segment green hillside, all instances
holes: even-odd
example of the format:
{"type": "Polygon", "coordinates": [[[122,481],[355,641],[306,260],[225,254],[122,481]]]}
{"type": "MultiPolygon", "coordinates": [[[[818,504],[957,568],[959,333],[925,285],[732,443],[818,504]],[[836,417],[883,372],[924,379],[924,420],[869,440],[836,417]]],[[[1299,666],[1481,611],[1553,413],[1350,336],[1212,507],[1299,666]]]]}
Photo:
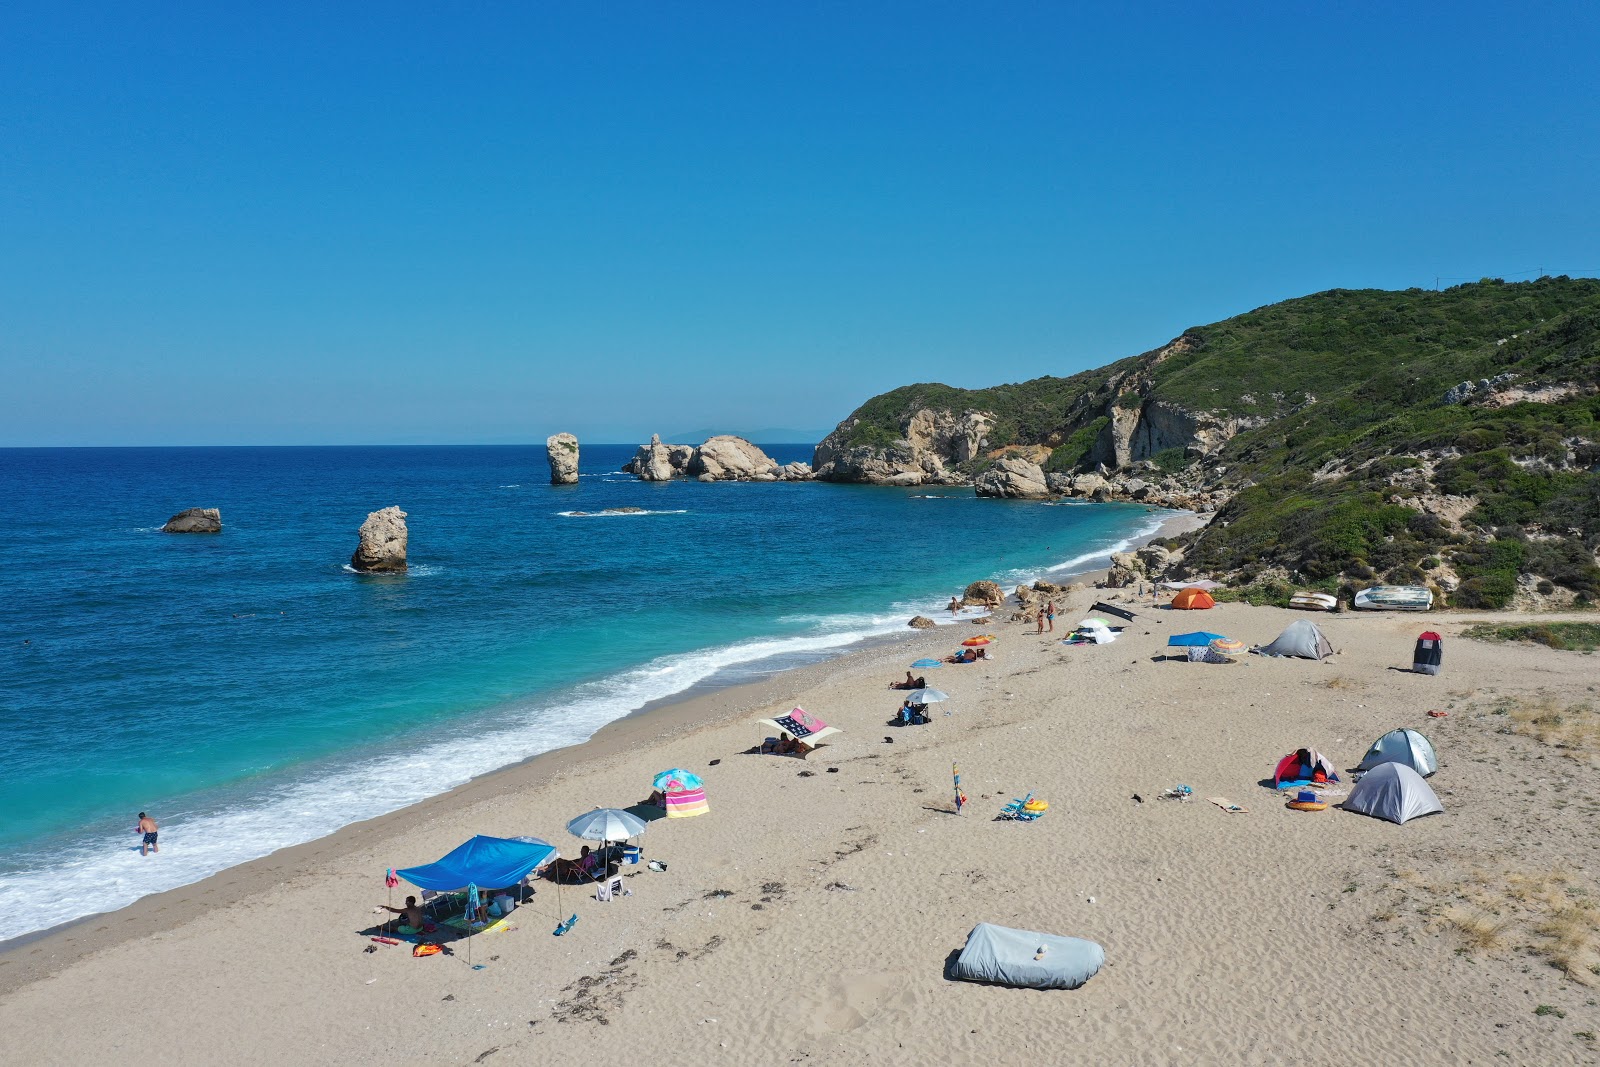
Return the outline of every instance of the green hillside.
{"type": "Polygon", "coordinates": [[[1247,424],[1210,455],[1197,445],[1122,452],[1144,471],[1176,473],[1201,486],[1234,494],[1209,527],[1190,538],[1184,570],[1225,574],[1242,584],[1273,575],[1298,584],[1332,587],[1346,581],[1420,582],[1442,566],[1462,579],[1452,604],[1499,607],[1511,601],[1519,574],[1570,590],[1586,600],[1600,599],[1600,427],[1600,280],[1561,278],[1511,284],[1490,280],[1441,291],[1334,290],[1276,304],[1184,333],[1178,344],[1081,374],[970,391],[935,385],[908,386],[869,400],[841,427],[850,444],[884,447],[899,436],[906,417],[919,407],[987,411],[997,417],[988,445],[1043,444],[1053,448],[1046,470],[1087,470],[1113,453],[1115,417],[1179,411],[1247,424]],[[1507,375],[1512,377],[1457,404],[1445,401],[1452,386],[1507,375]],[[1434,498],[1472,497],[1461,517],[1434,498]]]}

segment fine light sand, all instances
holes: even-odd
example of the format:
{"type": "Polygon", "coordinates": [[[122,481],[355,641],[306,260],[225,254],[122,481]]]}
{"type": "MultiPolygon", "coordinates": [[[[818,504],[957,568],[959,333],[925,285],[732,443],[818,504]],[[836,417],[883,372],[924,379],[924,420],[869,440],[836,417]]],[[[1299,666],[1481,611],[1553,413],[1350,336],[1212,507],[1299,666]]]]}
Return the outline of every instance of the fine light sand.
{"type": "Polygon", "coordinates": [[[900,698],[884,687],[920,655],[948,651],[973,628],[945,629],[617,724],[588,745],[475,782],[454,794],[22,945],[0,956],[0,1025],[7,1063],[92,1064],[707,1062],[733,1064],[1264,1064],[1322,1060],[1425,1064],[1594,1063],[1598,990],[1565,975],[1537,951],[1537,931],[1508,929],[1477,949],[1440,916],[1461,900],[1487,913],[1500,890],[1556,870],[1576,897],[1599,891],[1592,767],[1572,753],[1510,731],[1502,698],[1541,692],[1560,703],[1594,699],[1596,657],[1457,639],[1467,616],[1311,615],[1234,605],[1193,613],[1147,608],[1114,645],[1066,648],[1057,642],[1101,592],[1073,592],[1053,637],[997,620],[996,661],[927,672],[952,697],[923,728],[885,727],[900,698]],[[406,947],[365,952],[385,869],[430,861],[473,833],[542,835],[572,854],[564,822],[594,805],[629,805],[647,794],[653,772],[679,764],[705,775],[712,814],[651,825],[643,845],[668,871],[625,866],[633,896],[606,904],[544,882],[508,933],[480,936],[447,956],[413,960],[406,947]],[[1345,812],[1293,813],[1261,781],[1281,754],[1308,743],[1350,768],[1381,732],[1412,725],[1434,738],[1442,763],[1433,783],[1447,812],[1400,827],[1345,812]],[[946,980],[944,967],[979,920],[1095,939],[1106,948],[1106,969],[1076,992],[1012,990],[946,980]],[[1301,616],[1320,623],[1340,654],[1324,664],[1245,657],[1231,666],[1161,660],[1168,634],[1203,628],[1262,643],[1301,616]],[[806,760],[740,754],[763,736],[754,720],[798,703],[846,731],[806,760]],[[1402,674],[1418,631],[1447,635],[1443,676],[1402,674]],[[1029,790],[1051,801],[1050,813],[1032,825],[992,821],[1004,802],[1029,790]],[[951,762],[960,761],[969,807],[952,814],[951,762]],[[1192,803],[1155,799],[1177,782],[1193,786],[1192,803]],[[1202,799],[1220,794],[1251,809],[1231,816],[1202,799]],[[567,936],[550,936],[558,917],[581,916],[567,936]]]}

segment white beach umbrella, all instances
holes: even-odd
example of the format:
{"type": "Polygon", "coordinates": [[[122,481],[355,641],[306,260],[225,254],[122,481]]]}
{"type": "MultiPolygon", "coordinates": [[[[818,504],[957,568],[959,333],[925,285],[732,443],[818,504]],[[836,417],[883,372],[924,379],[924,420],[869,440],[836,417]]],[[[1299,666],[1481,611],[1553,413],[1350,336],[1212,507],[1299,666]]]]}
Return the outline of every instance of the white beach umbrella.
{"type": "Polygon", "coordinates": [[[948,693],[930,687],[913,691],[908,698],[910,703],[920,705],[944,701],[949,699],[948,693]]]}
{"type": "Polygon", "coordinates": [[[643,833],[647,827],[647,822],[624,810],[608,808],[598,808],[577,817],[567,824],[568,832],[582,839],[603,842],[623,841],[643,833]]]}

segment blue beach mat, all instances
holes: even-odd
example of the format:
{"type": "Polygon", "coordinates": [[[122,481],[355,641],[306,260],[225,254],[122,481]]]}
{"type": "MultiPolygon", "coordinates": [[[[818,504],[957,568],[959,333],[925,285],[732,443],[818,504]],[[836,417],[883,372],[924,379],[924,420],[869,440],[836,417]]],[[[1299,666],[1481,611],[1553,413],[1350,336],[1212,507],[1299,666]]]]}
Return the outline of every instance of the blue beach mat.
{"type": "Polygon", "coordinates": [[[911,666],[915,668],[938,668],[943,665],[941,661],[936,659],[921,659],[912,663],[911,666]]]}

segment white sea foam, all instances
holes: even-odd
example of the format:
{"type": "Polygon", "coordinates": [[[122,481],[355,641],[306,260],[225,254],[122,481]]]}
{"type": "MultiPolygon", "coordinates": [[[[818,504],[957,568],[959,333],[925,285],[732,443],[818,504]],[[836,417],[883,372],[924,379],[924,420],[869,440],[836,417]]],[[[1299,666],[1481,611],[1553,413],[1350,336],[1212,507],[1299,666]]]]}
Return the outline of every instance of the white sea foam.
{"type": "Polygon", "coordinates": [[[557,512],[557,516],[568,517],[596,518],[605,517],[631,517],[638,516],[686,514],[688,509],[663,509],[659,510],[643,509],[637,510],[604,509],[597,511],[588,511],[574,510],[557,512]]]}
{"type": "Polygon", "coordinates": [[[434,576],[442,572],[443,568],[433,564],[413,564],[408,562],[408,569],[403,572],[364,572],[358,570],[348,563],[342,565],[342,571],[351,574],[359,574],[371,577],[388,578],[419,577],[429,577],[434,576]]]}
{"type": "MultiPolygon", "coordinates": [[[[281,784],[245,803],[215,811],[171,815],[162,820],[160,855],[140,858],[137,837],[130,832],[80,842],[0,879],[0,941],[126,905],[143,896],[181,886],[277,850],[328,835],[353,822],[375,817],[442,793],[476,776],[537,754],[584,741],[602,726],[651,702],[676,695],[727,670],[747,670],[765,660],[821,657],[867,638],[903,628],[903,615],[885,617],[835,616],[828,627],[801,635],[751,640],[660,659],[608,679],[508,712],[497,726],[360,761],[308,779],[281,784]]],[[[526,827],[528,833],[555,836],[561,828],[555,824],[526,827]]],[[[395,856],[393,867],[431,857],[395,856]]]]}

